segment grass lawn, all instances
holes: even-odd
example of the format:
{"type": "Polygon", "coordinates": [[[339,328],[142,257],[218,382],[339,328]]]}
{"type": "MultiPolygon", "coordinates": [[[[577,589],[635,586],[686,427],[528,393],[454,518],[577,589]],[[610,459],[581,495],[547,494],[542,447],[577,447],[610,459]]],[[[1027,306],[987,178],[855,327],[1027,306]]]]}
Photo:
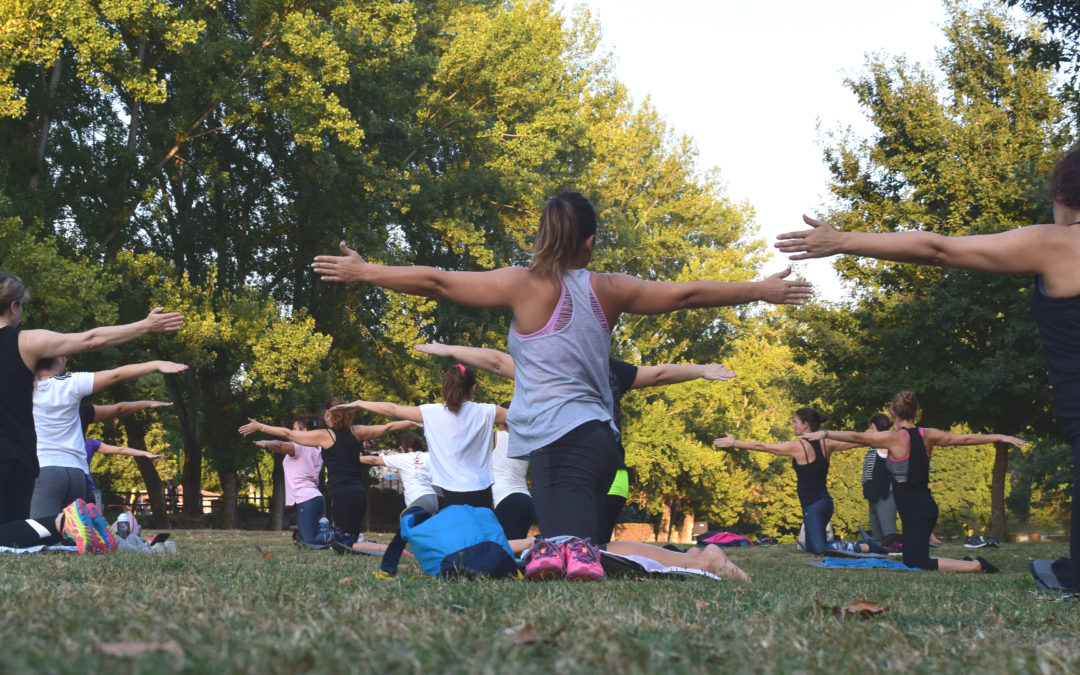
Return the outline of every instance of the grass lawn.
{"type": "MultiPolygon", "coordinates": [[[[751,586],[706,581],[610,581],[599,583],[411,580],[417,564],[406,559],[396,583],[372,579],[378,558],[295,550],[286,534],[189,530],[172,534],[180,555],[120,555],[100,557],[55,554],[0,558],[1,637],[0,673],[386,673],[773,673],[863,673],[1080,672],[1080,607],[1075,602],[1037,602],[1027,570],[1029,559],[1065,556],[1065,544],[1010,544],[985,555],[1004,572],[996,576],[814,569],[801,564],[811,559],[790,546],[736,550],[731,556],[754,578],[751,586]],[[892,607],[886,615],[868,619],[840,619],[816,608],[815,602],[839,606],[861,598],[892,607]],[[107,654],[107,644],[124,640],[175,644],[167,651],[120,657],[107,654]],[[539,642],[514,645],[505,630],[527,622],[540,634],[539,642]]],[[[939,553],[962,558],[965,548],[947,544],[939,553]]]]}

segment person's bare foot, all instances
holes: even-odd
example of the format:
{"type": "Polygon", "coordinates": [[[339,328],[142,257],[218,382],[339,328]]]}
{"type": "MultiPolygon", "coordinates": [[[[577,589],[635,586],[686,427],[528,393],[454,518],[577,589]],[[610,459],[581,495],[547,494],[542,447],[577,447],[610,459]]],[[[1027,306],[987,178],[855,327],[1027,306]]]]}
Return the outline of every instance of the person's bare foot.
{"type": "Polygon", "coordinates": [[[730,578],[746,582],[751,582],[751,577],[740,568],[718,547],[714,545],[709,545],[699,554],[711,558],[705,570],[716,574],[722,578],[730,578]]]}

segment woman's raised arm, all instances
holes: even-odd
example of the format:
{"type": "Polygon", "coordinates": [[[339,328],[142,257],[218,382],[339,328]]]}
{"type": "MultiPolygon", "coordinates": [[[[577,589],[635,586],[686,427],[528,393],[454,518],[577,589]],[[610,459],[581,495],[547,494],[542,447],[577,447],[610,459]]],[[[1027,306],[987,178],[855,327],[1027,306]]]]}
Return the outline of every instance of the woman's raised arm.
{"type": "Polygon", "coordinates": [[[239,432],[245,436],[257,432],[261,432],[284,439],[290,442],[311,447],[328,447],[333,444],[334,440],[328,430],[324,429],[305,431],[298,431],[286,428],[267,425],[249,418],[249,423],[240,427],[239,432]]]}
{"type": "Polygon", "coordinates": [[[924,434],[929,442],[938,447],[966,446],[979,445],[1000,442],[1006,443],[1018,447],[1023,447],[1027,441],[1011,436],[999,434],[956,434],[933,429],[924,429],[924,434]]]}
{"type": "Polygon", "coordinates": [[[381,415],[400,419],[415,423],[423,423],[423,417],[419,406],[403,406],[387,402],[371,402],[358,400],[350,403],[334,406],[330,411],[346,410],[360,408],[381,415]]]}
{"type": "Polygon", "coordinates": [[[714,439],[714,446],[722,449],[729,448],[743,449],[783,456],[793,456],[803,449],[801,444],[797,441],[790,441],[770,444],[753,441],[743,441],[735,439],[729,434],[725,434],[725,437],[714,439]]]}
{"type": "Polygon", "coordinates": [[[154,333],[173,332],[179,330],[183,324],[182,316],[178,313],[163,313],[163,307],[156,307],[141,321],[124,325],[95,328],[82,333],[65,334],[44,330],[26,330],[19,333],[19,349],[25,364],[32,372],[36,363],[41,359],[98,351],[123,344],[147,334],[154,333]]]}
{"type": "Polygon", "coordinates": [[[468,347],[455,345],[447,345],[437,342],[415,345],[414,349],[422,353],[456,360],[463,364],[467,365],[513,380],[516,376],[516,371],[512,357],[508,354],[494,349],[468,347]]]}

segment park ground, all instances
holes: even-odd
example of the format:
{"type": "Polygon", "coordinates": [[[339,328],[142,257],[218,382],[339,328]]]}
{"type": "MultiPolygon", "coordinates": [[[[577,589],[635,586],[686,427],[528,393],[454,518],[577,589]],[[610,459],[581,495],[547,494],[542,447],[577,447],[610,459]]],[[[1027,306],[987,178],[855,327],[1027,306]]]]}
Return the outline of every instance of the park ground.
{"type": "MultiPolygon", "coordinates": [[[[128,554],[103,557],[49,554],[0,558],[0,673],[366,673],[830,673],[1048,673],[1080,671],[1080,604],[1040,600],[1026,570],[1031,559],[1064,556],[1067,547],[1059,543],[1022,543],[983,551],[1004,573],[993,576],[911,572],[821,570],[802,564],[811,559],[792,546],[735,549],[730,555],[754,577],[751,585],[701,580],[611,580],[601,583],[493,581],[440,581],[411,577],[420,569],[408,559],[395,583],[374,579],[378,558],[296,550],[287,534],[216,531],[174,532],[177,556],[128,554]],[[842,606],[860,599],[890,607],[875,618],[841,618],[818,606],[842,606]],[[514,638],[528,633],[525,623],[537,634],[530,645],[514,638]]],[[[948,543],[939,554],[961,558],[969,551],[948,543]]]]}

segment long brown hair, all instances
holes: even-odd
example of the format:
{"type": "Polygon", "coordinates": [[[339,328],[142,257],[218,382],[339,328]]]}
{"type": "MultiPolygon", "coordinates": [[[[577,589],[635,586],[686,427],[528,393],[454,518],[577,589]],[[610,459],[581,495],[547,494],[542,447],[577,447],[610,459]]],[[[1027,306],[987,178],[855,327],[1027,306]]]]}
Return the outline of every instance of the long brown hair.
{"type": "Polygon", "coordinates": [[[442,382],[442,387],[444,402],[448,410],[455,413],[459,412],[463,404],[471,399],[476,380],[475,372],[463,365],[458,364],[450,367],[444,374],[442,382]]]}
{"type": "Polygon", "coordinates": [[[335,397],[325,402],[324,409],[329,416],[328,427],[334,430],[342,430],[350,428],[355,414],[355,409],[332,411],[329,410],[335,406],[342,405],[346,403],[343,399],[335,397]]]}
{"type": "Polygon", "coordinates": [[[577,192],[565,192],[552,197],[544,206],[535,238],[532,256],[529,266],[530,271],[550,274],[559,278],[568,269],[587,239],[596,234],[597,218],[595,210],[587,198],[577,192]]]}
{"type": "Polygon", "coordinates": [[[401,437],[399,444],[400,448],[407,451],[426,452],[427,450],[423,440],[419,435],[412,433],[407,433],[401,437]]]}
{"type": "Polygon", "coordinates": [[[17,303],[24,304],[30,300],[30,295],[29,291],[21,279],[13,274],[0,272],[0,314],[6,314],[10,309],[12,304],[17,303]]]}

